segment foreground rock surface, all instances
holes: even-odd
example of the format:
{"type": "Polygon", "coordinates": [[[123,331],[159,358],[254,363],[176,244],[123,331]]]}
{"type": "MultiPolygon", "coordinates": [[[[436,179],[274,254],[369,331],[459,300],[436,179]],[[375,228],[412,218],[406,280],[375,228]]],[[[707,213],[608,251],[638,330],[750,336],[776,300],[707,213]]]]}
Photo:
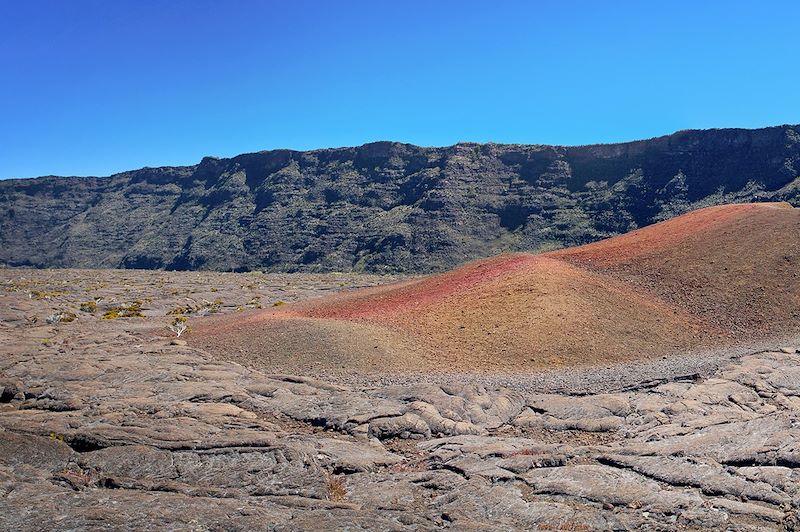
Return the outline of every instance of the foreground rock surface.
{"type": "MultiPolygon", "coordinates": [[[[152,332],[170,322],[176,299],[200,302],[215,295],[230,302],[214,310],[231,313],[258,293],[263,301],[286,300],[338,288],[339,277],[93,272],[26,272],[3,270],[0,298],[0,529],[23,530],[101,528],[127,529],[416,530],[451,528],[455,530],[725,529],[752,530],[797,528],[800,490],[800,355],[783,345],[726,362],[712,372],[622,389],[610,382],[606,391],[583,396],[528,386],[504,387],[472,381],[343,384],[342,380],[266,374],[200,352],[152,332]],[[118,305],[142,298],[142,318],[101,319],[107,305],[118,305]],[[102,295],[98,311],[80,313],[80,302],[102,295]],[[73,321],[47,320],[50,315],[71,310],[78,316],[73,321]]],[[[374,282],[352,278],[347,283],[374,282]]]]}

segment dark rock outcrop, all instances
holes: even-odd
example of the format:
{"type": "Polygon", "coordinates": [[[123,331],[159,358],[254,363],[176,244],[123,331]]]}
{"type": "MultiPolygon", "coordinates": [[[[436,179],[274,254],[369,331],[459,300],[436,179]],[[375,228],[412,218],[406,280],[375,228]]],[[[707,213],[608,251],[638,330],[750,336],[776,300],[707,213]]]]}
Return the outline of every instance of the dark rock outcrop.
{"type": "Polygon", "coordinates": [[[206,157],[197,166],[146,168],[105,178],[51,177],[0,181],[0,265],[42,267],[103,267],[230,270],[427,272],[446,269],[464,261],[505,251],[546,249],[586,243],[659,221],[701,206],[733,202],[784,201],[800,205],[800,126],[784,126],[755,130],[729,129],[679,132],[669,136],[621,144],[570,147],[463,143],[441,149],[381,141],[359,147],[307,151],[274,150],[221,159],[206,157]]]}

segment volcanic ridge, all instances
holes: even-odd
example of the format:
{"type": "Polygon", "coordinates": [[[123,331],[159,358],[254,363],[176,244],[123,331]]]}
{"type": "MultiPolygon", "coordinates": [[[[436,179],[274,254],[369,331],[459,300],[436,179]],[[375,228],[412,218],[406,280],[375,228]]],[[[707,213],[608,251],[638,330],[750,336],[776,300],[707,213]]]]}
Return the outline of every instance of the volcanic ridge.
{"type": "Polygon", "coordinates": [[[246,315],[207,318],[197,324],[188,341],[218,353],[247,353],[248,360],[278,372],[303,374],[337,370],[358,374],[439,372],[494,373],[526,373],[551,368],[597,365],[656,358],[796,334],[800,321],[800,211],[787,203],[753,203],[709,207],[617,237],[587,245],[539,254],[507,254],[470,263],[447,273],[334,295],[246,315]]]}

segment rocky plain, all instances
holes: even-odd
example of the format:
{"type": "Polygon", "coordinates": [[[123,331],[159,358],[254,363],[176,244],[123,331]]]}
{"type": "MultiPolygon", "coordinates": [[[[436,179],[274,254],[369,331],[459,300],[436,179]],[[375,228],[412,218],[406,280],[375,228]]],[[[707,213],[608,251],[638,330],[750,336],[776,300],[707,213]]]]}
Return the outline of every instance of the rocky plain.
{"type": "Polygon", "coordinates": [[[608,373],[591,367],[547,374],[488,379],[473,375],[395,377],[314,371],[290,375],[188,345],[183,339],[210,314],[243,314],[337,291],[388,282],[397,278],[351,274],[286,274],[89,270],[4,269],[0,275],[0,527],[6,530],[146,529],[167,530],[594,530],[598,529],[791,530],[800,527],[800,341],[782,340],[743,350],[683,359],[655,378],[652,368],[631,363],[608,373]],[[569,386],[584,379],[593,386],[569,386]],[[182,324],[190,329],[177,337],[182,324]]]}

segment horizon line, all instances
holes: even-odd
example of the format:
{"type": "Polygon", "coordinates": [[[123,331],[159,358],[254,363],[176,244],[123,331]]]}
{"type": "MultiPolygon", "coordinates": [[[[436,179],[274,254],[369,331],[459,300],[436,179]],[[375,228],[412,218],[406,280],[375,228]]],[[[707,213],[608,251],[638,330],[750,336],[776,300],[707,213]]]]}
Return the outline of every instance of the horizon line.
{"type": "Polygon", "coordinates": [[[355,145],[332,146],[307,149],[281,148],[271,148],[255,151],[243,152],[229,156],[206,155],[201,157],[199,161],[193,164],[169,164],[153,166],[147,165],[141,167],[119,171],[105,175],[68,175],[46,174],[37,176],[19,177],[0,177],[0,181],[23,180],[29,180],[45,178],[71,178],[94,179],[108,178],[128,173],[151,169],[164,169],[168,168],[181,169],[197,167],[206,159],[223,160],[229,160],[248,155],[261,154],[275,152],[310,153],[341,150],[356,149],[375,144],[396,144],[427,149],[444,149],[451,148],[461,145],[471,145],[484,146],[488,145],[505,146],[534,146],[571,149],[603,146],[626,145],[651,141],[674,136],[682,133],[724,131],[755,131],[772,129],[800,127],[800,124],[783,123],[774,125],[759,127],[733,127],[689,128],[651,137],[612,142],[602,142],[582,144],[559,144],[537,143],[502,142],[487,141],[483,142],[461,140],[452,144],[440,145],[427,145],[408,142],[389,140],[374,140],[355,145]]]}

